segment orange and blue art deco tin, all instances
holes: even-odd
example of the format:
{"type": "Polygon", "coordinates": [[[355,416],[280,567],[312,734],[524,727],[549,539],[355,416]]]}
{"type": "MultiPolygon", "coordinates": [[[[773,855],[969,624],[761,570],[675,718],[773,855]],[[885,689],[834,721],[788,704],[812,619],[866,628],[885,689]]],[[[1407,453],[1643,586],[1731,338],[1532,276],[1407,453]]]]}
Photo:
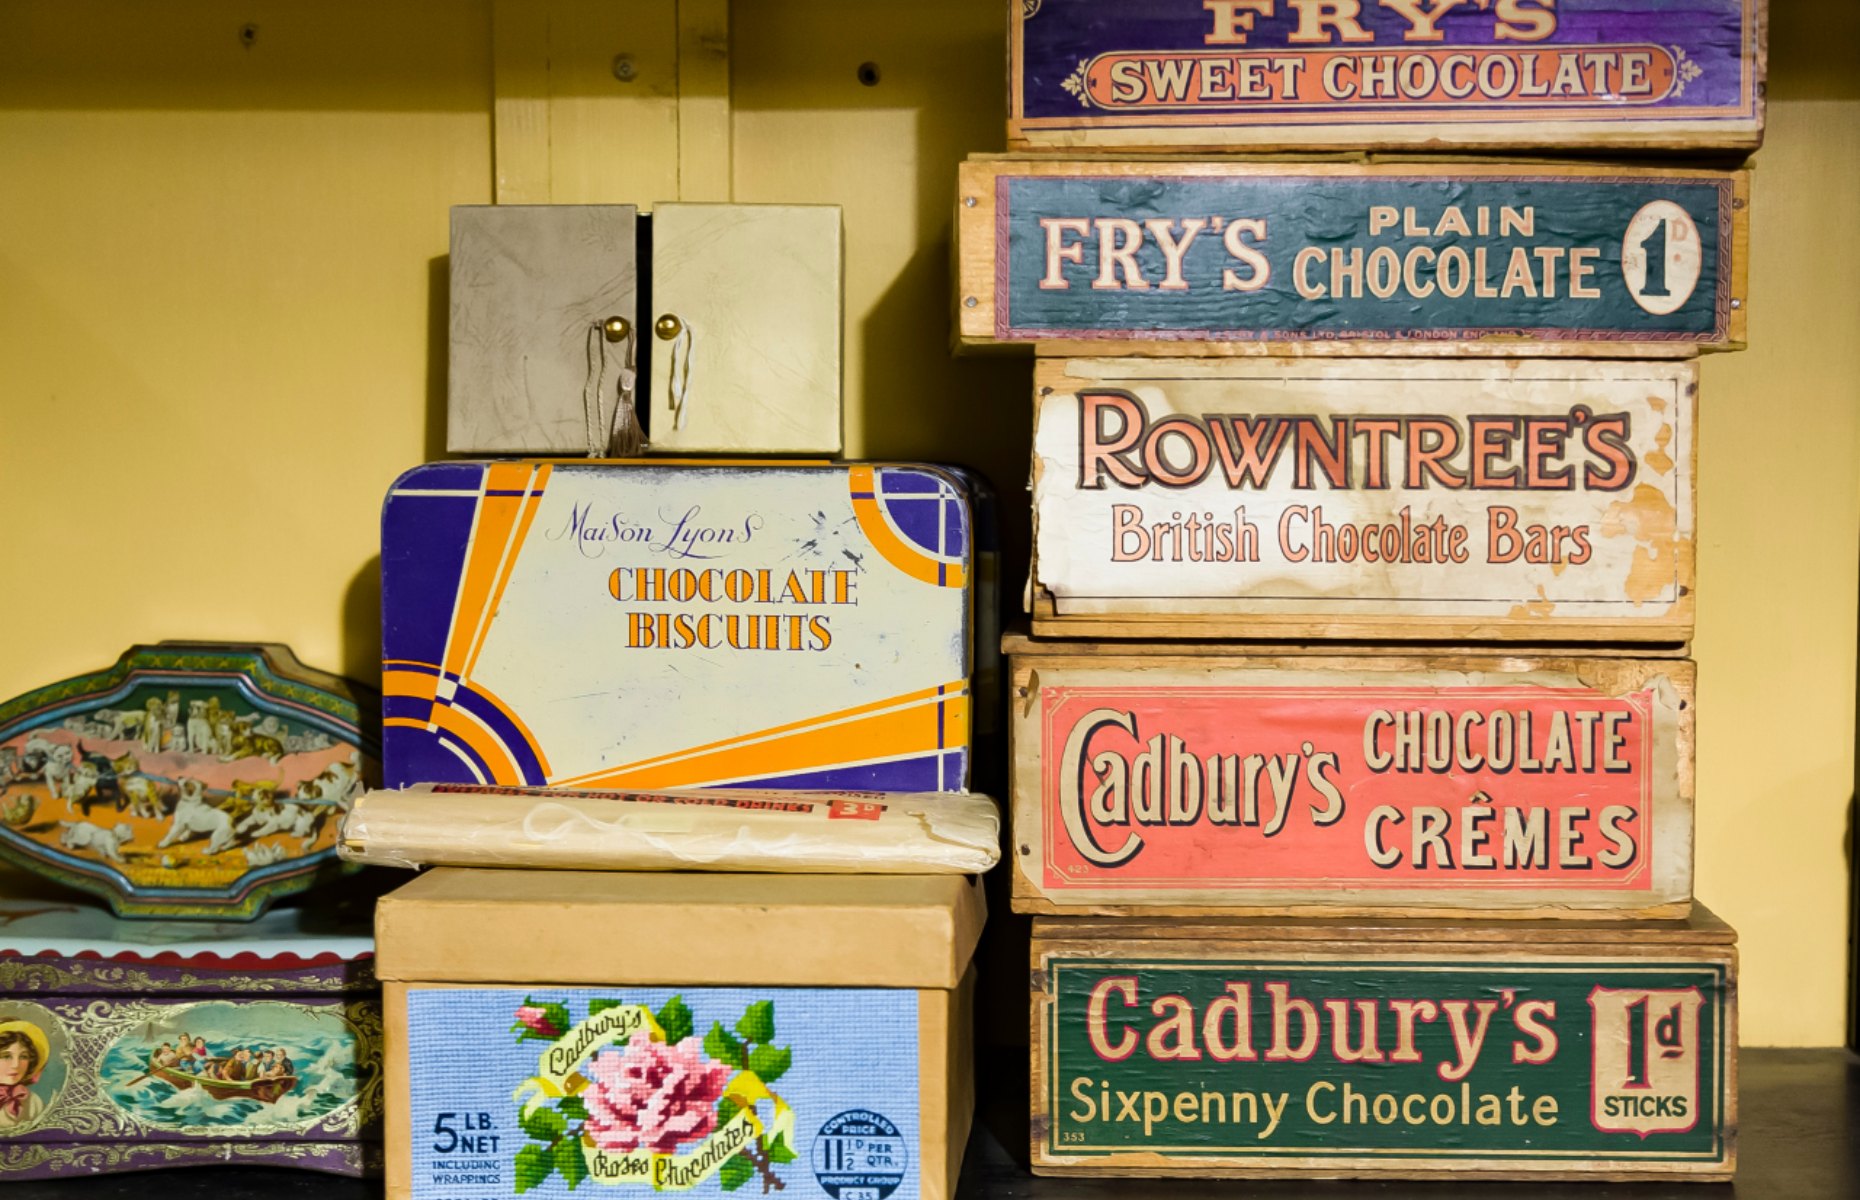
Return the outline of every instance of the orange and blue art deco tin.
{"type": "Polygon", "coordinates": [[[389,787],[429,781],[604,789],[756,785],[925,791],[963,789],[969,777],[976,564],[975,487],[963,472],[918,465],[797,465],[507,461],[438,463],[415,468],[392,485],[383,511],[384,771],[389,787]]]}

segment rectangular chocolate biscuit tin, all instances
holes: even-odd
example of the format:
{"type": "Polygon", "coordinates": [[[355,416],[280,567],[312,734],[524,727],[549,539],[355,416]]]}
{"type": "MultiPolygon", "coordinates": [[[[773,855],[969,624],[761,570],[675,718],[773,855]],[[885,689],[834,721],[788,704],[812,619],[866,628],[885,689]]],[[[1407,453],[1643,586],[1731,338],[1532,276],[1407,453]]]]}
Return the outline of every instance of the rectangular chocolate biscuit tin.
{"type": "Polygon", "coordinates": [[[1463,653],[1356,656],[1234,653],[1230,648],[1010,641],[1013,717],[1012,851],[1014,907],[1026,912],[1118,914],[1309,914],[1674,917],[1689,910],[1693,874],[1693,665],[1680,659],[1497,657],[1463,653]]]}
{"type": "Polygon", "coordinates": [[[1697,366],[1689,362],[1199,359],[1041,359],[1036,367],[1034,631],[1041,636],[1315,638],[1685,643],[1693,628],[1697,366]]]}
{"type": "Polygon", "coordinates": [[[1688,921],[1623,923],[1364,922],[1035,920],[1032,957],[1032,1165],[1040,1175],[1726,1181],[1735,1171],[1737,1040],[1735,934],[1701,908],[1688,921]]]}
{"type": "Polygon", "coordinates": [[[437,463],[408,471],[389,491],[382,517],[385,782],[454,782],[613,789],[743,785],[912,791],[963,790],[969,778],[975,540],[971,496],[959,475],[917,464],[753,465],[518,461],[437,463]]]}
{"type": "Polygon", "coordinates": [[[1017,148],[1304,150],[1310,148],[1755,149],[1763,131],[1766,15],[1765,0],[1134,0],[1010,0],[1010,146],[1017,148]]]}

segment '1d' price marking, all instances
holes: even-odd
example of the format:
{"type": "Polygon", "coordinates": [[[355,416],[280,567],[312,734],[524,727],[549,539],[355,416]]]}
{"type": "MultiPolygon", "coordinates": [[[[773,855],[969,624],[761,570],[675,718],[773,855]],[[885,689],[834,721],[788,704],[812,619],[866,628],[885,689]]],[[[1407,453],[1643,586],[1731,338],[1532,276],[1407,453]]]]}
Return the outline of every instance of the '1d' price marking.
{"type": "Polygon", "coordinates": [[[1703,273],[1703,252],[1697,228],[1689,214],[1675,202],[1661,200],[1648,203],[1632,217],[1623,239],[1622,267],[1627,286],[1637,305],[1652,315],[1667,315],[1680,309],[1690,299],[1703,273]]]}

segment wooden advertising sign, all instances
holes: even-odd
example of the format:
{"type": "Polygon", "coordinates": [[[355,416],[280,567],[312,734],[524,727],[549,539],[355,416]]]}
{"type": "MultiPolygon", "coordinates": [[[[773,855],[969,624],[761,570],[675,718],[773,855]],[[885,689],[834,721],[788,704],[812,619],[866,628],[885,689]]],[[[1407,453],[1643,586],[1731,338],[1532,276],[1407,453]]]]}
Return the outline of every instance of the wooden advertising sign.
{"type": "Polygon", "coordinates": [[[1263,1177],[1532,1178],[1726,1180],[1735,1168],[1737,1046],[1735,934],[1702,908],[1686,922],[1501,924],[1486,922],[1345,922],[1036,920],[1033,930],[1032,1166],[1039,1174],[1263,1177]]]}
{"type": "Polygon", "coordinates": [[[1464,655],[1270,656],[1164,647],[1137,653],[1090,643],[1037,644],[1011,638],[1014,904],[1018,911],[1061,913],[1480,915],[1541,918],[1584,909],[1611,916],[1683,916],[1690,905],[1693,856],[1693,665],[1685,660],[1492,658],[1464,655]]]}
{"type": "Polygon", "coordinates": [[[1010,0],[1010,145],[1016,148],[1087,147],[1102,149],[1510,148],[1553,149],[1609,147],[1752,150],[1761,142],[1765,61],[1765,0],[1207,0],[1010,0]]]}
{"type": "Polygon", "coordinates": [[[1693,627],[1696,365],[1685,362],[1122,359],[1041,359],[1036,372],[1034,632],[1085,637],[1378,638],[1684,643],[1693,627]]]}
{"type": "Polygon", "coordinates": [[[966,162],[959,172],[957,332],[963,344],[1047,343],[1047,353],[1117,342],[1142,353],[1541,354],[1678,357],[1741,345],[1744,337],[1748,175],[1742,172],[1566,165],[1385,164],[1267,165],[1209,161],[1068,161],[986,158],[966,162]]]}

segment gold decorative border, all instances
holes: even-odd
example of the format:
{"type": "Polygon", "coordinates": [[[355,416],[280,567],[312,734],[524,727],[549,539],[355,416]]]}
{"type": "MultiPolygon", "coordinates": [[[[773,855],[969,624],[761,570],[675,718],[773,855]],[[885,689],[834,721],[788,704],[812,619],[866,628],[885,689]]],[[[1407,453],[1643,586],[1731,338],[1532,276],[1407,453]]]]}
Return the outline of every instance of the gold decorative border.
{"type": "Polygon", "coordinates": [[[30,1172],[43,1176],[149,1169],[194,1163],[245,1160],[268,1165],[300,1165],[339,1174],[372,1175],[380,1174],[384,1156],[378,1143],[304,1141],[280,1143],[241,1141],[205,1142],[0,1143],[0,1176],[30,1172]],[[278,1160],[300,1160],[293,1164],[278,1160]]]}
{"type": "Polygon", "coordinates": [[[27,993],[80,993],[100,988],[128,993],[210,993],[236,996],[257,993],[288,994],[334,994],[340,992],[372,992],[377,988],[371,960],[366,959],[288,969],[278,972],[246,971],[230,966],[214,971],[198,971],[184,966],[121,964],[104,961],[88,961],[75,970],[68,959],[0,958],[0,994],[27,993]],[[346,976],[339,983],[330,978],[339,970],[346,976]]]}

